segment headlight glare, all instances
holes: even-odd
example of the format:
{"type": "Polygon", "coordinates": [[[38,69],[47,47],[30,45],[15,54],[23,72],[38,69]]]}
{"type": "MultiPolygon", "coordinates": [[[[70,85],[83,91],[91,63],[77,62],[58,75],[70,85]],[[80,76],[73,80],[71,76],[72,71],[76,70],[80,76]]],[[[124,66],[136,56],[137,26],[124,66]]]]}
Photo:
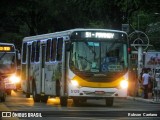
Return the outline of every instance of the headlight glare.
{"type": "Polygon", "coordinates": [[[74,86],[78,86],[79,85],[77,81],[78,80],[71,80],[71,84],[74,86]]]}
{"type": "Polygon", "coordinates": [[[20,78],[18,76],[14,75],[13,75],[9,77],[9,79],[12,83],[16,83],[20,82],[20,78]]]}
{"type": "Polygon", "coordinates": [[[128,81],[126,80],[122,80],[120,83],[121,88],[125,89],[128,88],[128,81]]]}

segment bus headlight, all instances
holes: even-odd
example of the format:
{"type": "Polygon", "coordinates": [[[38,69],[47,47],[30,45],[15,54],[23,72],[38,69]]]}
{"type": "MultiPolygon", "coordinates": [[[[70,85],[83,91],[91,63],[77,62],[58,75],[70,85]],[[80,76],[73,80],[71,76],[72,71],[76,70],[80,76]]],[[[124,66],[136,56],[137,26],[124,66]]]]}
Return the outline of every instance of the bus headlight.
{"type": "Polygon", "coordinates": [[[9,79],[12,83],[16,83],[20,82],[20,78],[18,76],[14,75],[13,75],[9,77],[9,79]]]}
{"type": "Polygon", "coordinates": [[[72,85],[77,87],[78,86],[80,85],[78,84],[77,80],[71,80],[71,83],[72,85]]]}
{"type": "Polygon", "coordinates": [[[128,81],[126,80],[122,80],[120,83],[121,88],[125,89],[128,88],[128,81]]]}

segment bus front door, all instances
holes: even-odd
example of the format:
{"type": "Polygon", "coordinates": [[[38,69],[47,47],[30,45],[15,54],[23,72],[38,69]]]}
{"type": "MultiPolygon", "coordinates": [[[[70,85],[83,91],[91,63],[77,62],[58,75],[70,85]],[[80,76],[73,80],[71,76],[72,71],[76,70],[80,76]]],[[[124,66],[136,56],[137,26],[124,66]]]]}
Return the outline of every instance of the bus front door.
{"type": "Polygon", "coordinates": [[[31,58],[30,60],[31,56],[31,45],[29,42],[27,45],[27,51],[26,56],[27,54],[26,59],[26,88],[27,86],[26,91],[26,97],[29,98],[31,93],[30,88],[31,90],[30,83],[30,72],[31,60],[30,62],[31,58]]]}
{"type": "Polygon", "coordinates": [[[41,98],[41,102],[47,102],[48,98],[48,96],[44,94],[47,92],[45,92],[45,88],[46,84],[45,79],[46,75],[45,77],[45,60],[46,56],[45,58],[46,54],[46,44],[42,43],[40,49],[40,88],[41,98]]]}

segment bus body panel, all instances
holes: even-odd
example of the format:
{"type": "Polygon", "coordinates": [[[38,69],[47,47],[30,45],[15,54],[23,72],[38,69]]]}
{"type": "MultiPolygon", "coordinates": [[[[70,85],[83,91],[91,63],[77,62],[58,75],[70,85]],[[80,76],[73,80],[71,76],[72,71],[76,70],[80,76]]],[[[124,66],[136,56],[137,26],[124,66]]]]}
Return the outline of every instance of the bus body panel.
{"type": "Polygon", "coordinates": [[[102,98],[111,97],[126,97],[127,95],[127,91],[124,89],[108,88],[93,88],[87,87],[75,88],[71,86],[73,85],[69,86],[69,91],[68,96],[71,97],[89,97],[87,98],[92,97],[102,98]]]}
{"type": "Polygon", "coordinates": [[[127,68],[128,64],[127,49],[127,38],[122,38],[128,34],[122,31],[99,29],[74,29],[70,30],[60,32],[47,34],[28,37],[23,39],[22,47],[22,69],[23,87],[23,91],[34,95],[35,102],[37,100],[36,97],[40,95],[40,99],[45,96],[56,97],[60,97],[61,101],[66,102],[66,98],[72,98],[75,100],[76,97],[94,98],[98,98],[119,97],[127,97],[127,88],[120,88],[121,82],[126,82],[127,85],[128,77],[128,70],[123,70],[123,65],[127,68]],[[101,69],[101,64],[106,48],[104,45],[105,43],[108,48],[108,52],[112,48],[113,54],[118,56],[111,58],[112,63],[108,69],[112,72],[102,71],[105,69],[101,69]],[[89,71],[83,70],[83,66],[80,66],[80,60],[82,59],[87,63],[89,63],[89,66],[94,68],[89,71]],[[119,39],[118,43],[117,41],[111,38],[115,33],[116,39],[120,38],[124,39],[124,42],[119,39]],[[27,48],[27,52],[25,56],[25,44],[32,46],[27,48]],[[71,81],[80,83],[78,86],[74,86],[71,81]],[[117,60],[121,57],[124,57],[121,63],[117,60]],[[92,55],[101,55],[99,56],[94,56],[94,61],[92,61],[92,55]],[[120,51],[118,51],[117,47],[121,47],[120,51]],[[83,39],[85,34],[87,38],[83,39]],[[96,66],[99,62],[99,68],[96,66]],[[114,77],[114,73],[117,74],[116,77],[114,77]],[[90,74],[93,74],[92,77],[89,77],[90,74]],[[98,58],[97,64],[95,62],[98,58]],[[35,41],[35,46],[33,45],[35,41]],[[70,63],[73,61],[75,63],[70,63]],[[25,60],[23,57],[26,57],[25,60]],[[86,54],[85,56],[82,54],[86,54]]]}
{"type": "Polygon", "coordinates": [[[126,72],[126,74],[117,79],[118,78],[114,78],[114,81],[108,82],[88,82],[85,80],[81,78],[76,75],[71,71],[69,69],[68,76],[68,81],[75,79],[76,80],[79,82],[79,86],[77,87],[78,86],[74,86],[70,83],[72,82],[68,82],[68,96],[81,97],[96,97],[100,98],[111,97],[126,97],[127,95],[127,88],[124,89],[120,87],[120,84],[121,80],[128,80],[128,72],[126,72]],[[80,82],[83,82],[81,85],[80,82]]]}

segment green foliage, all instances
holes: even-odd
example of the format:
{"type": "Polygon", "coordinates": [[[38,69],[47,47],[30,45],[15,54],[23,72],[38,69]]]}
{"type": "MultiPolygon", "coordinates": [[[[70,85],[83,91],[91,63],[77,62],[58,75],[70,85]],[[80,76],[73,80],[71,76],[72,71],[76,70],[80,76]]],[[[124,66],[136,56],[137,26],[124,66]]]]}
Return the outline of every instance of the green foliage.
{"type": "Polygon", "coordinates": [[[21,50],[21,42],[23,38],[24,37],[19,34],[15,33],[5,33],[1,35],[1,41],[0,42],[10,43],[14,43],[15,44],[17,49],[21,50]]]}
{"type": "Polygon", "coordinates": [[[132,16],[130,18],[130,24],[133,26],[134,30],[139,30],[145,32],[148,36],[150,40],[150,44],[154,46],[149,49],[151,49],[160,50],[159,46],[160,46],[159,40],[160,38],[160,28],[159,24],[160,20],[160,14],[154,14],[157,13],[160,11],[160,1],[152,0],[143,0],[145,1],[140,1],[142,2],[138,5],[142,5],[141,6],[138,10],[134,12],[132,16]]]}
{"type": "Polygon", "coordinates": [[[105,28],[105,26],[103,22],[99,21],[90,21],[88,27],[89,28],[101,28],[101,29],[105,28]]]}
{"type": "Polygon", "coordinates": [[[65,30],[75,28],[102,28],[121,29],[121,25],[124,23],[129,23],[133,26],[133,30],[138,29],[146,32],[152,28],[147,25],[158,22],[160,18],[156,19],[150,14],[160,11],[160,1],[154,0],[96,0],[15,0],[17,1],[11,0],[1,0],[0,9],[0,13],[1,17],[0,22],[0,39],[4,41],[10,42],[14,41],[16,43],[21,41],[23,37],[32,35],[43,34],[50,32],[65,30]],[[138,15],[139,17],[139,29],[138,26],[138,15]]]}

